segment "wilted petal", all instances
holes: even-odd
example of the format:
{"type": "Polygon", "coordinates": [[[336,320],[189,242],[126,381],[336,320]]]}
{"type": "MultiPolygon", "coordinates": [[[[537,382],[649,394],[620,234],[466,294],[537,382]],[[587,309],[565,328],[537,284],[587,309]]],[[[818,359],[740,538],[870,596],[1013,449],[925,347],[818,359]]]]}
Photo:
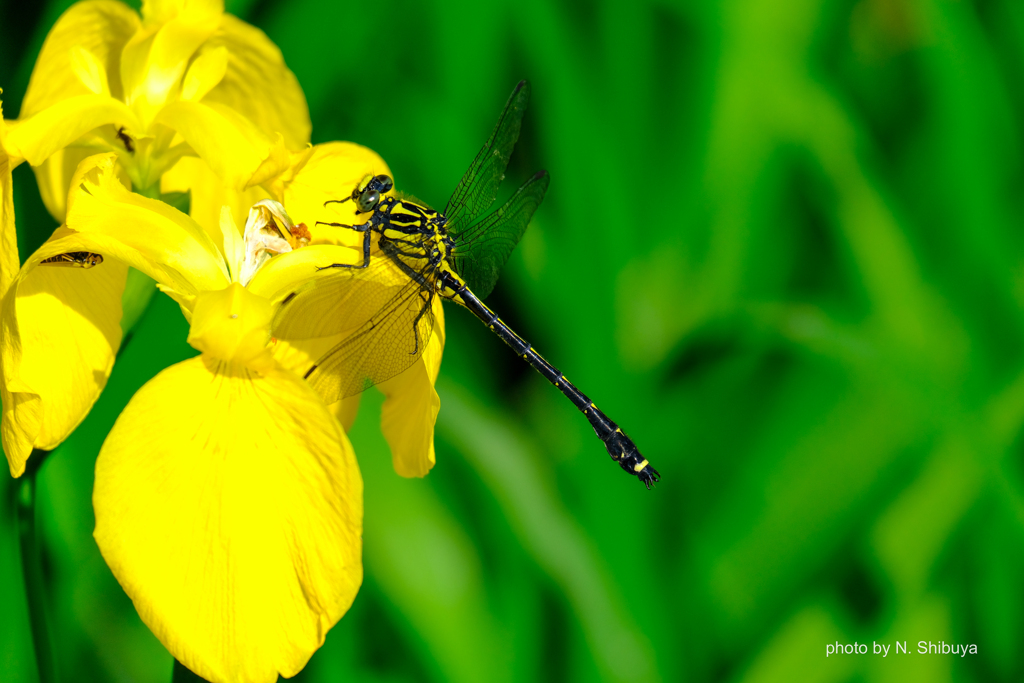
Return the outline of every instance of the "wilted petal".
{"type": "Polygon", "coordinates": [[[108,436],[97,461],[94,497],[97,542],[106,561],[152,631],[177,659],[209,681],[267,683],[296,674],[323,642],[326,631],[348,610],[361,582],[362,483],[351,447],[333,417],[305,384],[289,372],[278,371],[262,376],[200,356],[166,369],[133,397],[108,436]]]}

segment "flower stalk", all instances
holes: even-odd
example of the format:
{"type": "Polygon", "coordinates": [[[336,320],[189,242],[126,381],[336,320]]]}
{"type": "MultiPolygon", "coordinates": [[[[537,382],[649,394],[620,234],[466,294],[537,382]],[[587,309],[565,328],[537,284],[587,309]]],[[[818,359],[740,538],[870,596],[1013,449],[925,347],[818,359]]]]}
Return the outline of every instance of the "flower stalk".
{"type": "Polygon", "coordinates": [[[25,585],[33,643],[40,683],[54,683],[58,680],[56,670],[56,661],[49,632],[46,588],[42,568],[41,546],[36,525],[36,479],[40,466],[48,452],[37,449],[30,460],[20,483],[17,496],[17,510],[22,569],[25,585]]]}

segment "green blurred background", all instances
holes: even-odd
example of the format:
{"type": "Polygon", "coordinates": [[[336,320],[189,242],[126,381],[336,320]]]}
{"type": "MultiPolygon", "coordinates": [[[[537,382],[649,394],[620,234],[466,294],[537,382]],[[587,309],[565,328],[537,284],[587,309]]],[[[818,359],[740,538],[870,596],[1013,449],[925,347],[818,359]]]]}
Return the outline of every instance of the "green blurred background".
{"type": "MultiPolygon", "coordinates": [[[[279,45],[309,98],[315,143],[344,138],[370,146],[388,160],[400,188],[442,207],[520,78],[532,80],[534,94],[505,192],[542,167],[552,172],[551,190],[488,303],[627,430],[663,476],[650,493],[614,465],[577,411],[466,312],[447,306],[447,347],[438,386],[437,466],[423,481],[397,478],[377,426],[380,394],[368,395],[352,435],[366,483],[365,583],[352,609],[296,681],[1018,681],[1024,679],[1024,491],[1020,434],[1024,416],[1024,145],[1024,5],[1014,0],[693,0],[689,2],[511,2],[239,0],[227,8],[260,27],[279,45]],[[825,656],[827,643],[976,643],[978,655],[825,656]]],[[[43,466],[38,510],[59,668],[66,681],[169,682],[172,660],[141,622],[94,546],[91,495],[94,459],[103,438],[132,393],[163,367],[193,354],[178,306],[157,294],[88,420],[43,466]]],[[[36,681],[14,518],[14,481],[2,478],[0,518],[0,681],[36,681]]],[[[13,2],[0,4],[0,77],[7,117],[16,117],[39,45],[67,2],[13,2]]],[[[26,165],[13,174],[23,258],[54,228],[26,165]]]]}

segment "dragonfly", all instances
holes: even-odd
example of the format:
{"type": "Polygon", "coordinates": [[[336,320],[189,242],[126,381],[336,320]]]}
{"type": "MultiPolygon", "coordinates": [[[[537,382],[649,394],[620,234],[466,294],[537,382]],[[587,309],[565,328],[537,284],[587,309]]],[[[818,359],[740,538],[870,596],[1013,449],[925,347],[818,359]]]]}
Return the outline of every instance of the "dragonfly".
{"type": "Polygon", "coordinates": [[[546,170],[534,174],[496,211],[485,213],[493,203],[518,137],[530,93],[529,82],[521,81],[513,91],[491,135],[461,179],[442,213],[417,200],[392,193],[394,182],[388,175],[366,175],[345,198],[326,203],[354,202],[357,215],[368,214],[366,222],[356,225],[320,222],[363,233],[359,263],[333,263],[318,268],[318,275],[283,297],[274,318],[275,337],[287,339],[301,329],[309,336],[309,320],[316,320],[314,336],[339,339],[304,376],[328,403],[353,395],[399,374],[421,356],[434,328],[433,302],[439,296],[465,307],[582,411],[614,461],[648,488],[661,477],[625,432],[559,371],[483,303],[496,284],[500,270],[523,235],[550,182],[546,170]],[[340,320],[362,320],[344,329],[340,320]]]}

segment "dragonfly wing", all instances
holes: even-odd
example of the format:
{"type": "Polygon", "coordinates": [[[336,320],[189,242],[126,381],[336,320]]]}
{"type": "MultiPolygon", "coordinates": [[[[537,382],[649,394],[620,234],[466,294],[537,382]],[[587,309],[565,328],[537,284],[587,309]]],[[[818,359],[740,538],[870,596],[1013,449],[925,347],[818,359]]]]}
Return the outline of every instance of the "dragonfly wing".
{"type": "Polygon", "coordinates": [[[526,230],[532,216],[542,201],[549,183],[549,177],[546,171],[539,171],[516,191],[503,206],[466,230],[455,240],[455,246],[450,259],[452,266],[480,299],[486,298],[494,288],[502,268],[526,230]]]}
{"type": "Polygon", "coordinates": [[[273,332],[276,338],[292,341],[341,338],[323,355],[306,375],[307,380],[328,404],[360,392],[397,375],[412,365],[422,354],[433,331],[434,319],[432,304],[435,273],[431,265],[419,273],[429,288],[423,286],[398,269],[386,256],[379,256],[367,269],[332,269],[307,283],[285,298],[274,319],[273,332]]]}
{"type": "Polygon", "coordinates": [[[530,96],[530,85],[525,79],[519,83],[511,95],[491,135],[458,184],[443,213],[447,217],[450,232],[457,237],[459,226],[472,224],[475,219],[493,203],[507,167],[514,147],[520,133],[522,119],[530,96]]]}
{"type": "Polygon", "coordinates": [[[409,278],[386,256],[375,250],[367,268],[331,268],[329,263],[284,298],[275,313],[272,330],[274,336],[289,341],[333,336],[358,329],[410,282],[409,278]]]}

